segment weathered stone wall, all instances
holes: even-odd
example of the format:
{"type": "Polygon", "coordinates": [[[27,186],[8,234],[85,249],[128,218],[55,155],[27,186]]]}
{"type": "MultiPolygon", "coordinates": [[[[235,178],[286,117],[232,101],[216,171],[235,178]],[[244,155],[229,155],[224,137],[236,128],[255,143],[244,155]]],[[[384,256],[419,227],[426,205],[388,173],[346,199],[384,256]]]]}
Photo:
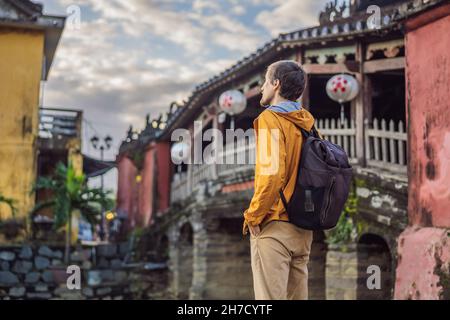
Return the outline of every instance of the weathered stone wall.
{"type": "Polygon", "coordinates": [[[228,299],[232,297],[235,299],[254,299],[253,286],[253,282],[250,259],[250,243],[247,237],[245,240],[242,235],[242,221],[239,219],[220,219],[216,226],[207,230],[208,236],[208,245],[203,253],[206,257],[207,267],[206,284],[204,294],[204,298],[211,299],[228,299]]]}
{"type": "MultiPolygon", "coordinates": [[[[242,236],[242,220],[238,218],[221,218],[213,219],[211,215],[207,217],[203,214],[195,214],[188,219],[183,220],[173,228],[170,238],[170,255],[171,287],[174,298],[205,299],[254,299],[251,264],[250,245],[249,240],[242,236]]],[[[384,239],[376,235],[361,237],[358,242],[345,245],[326,245],[324,232],[315,232],[308,266],[309,276],[309,300],[327,300],[343,299],[347,300],[366,299],[392,299],[392,287],[394,276],[393,272],[395,264],[388,244],[384,239]],[[370,265],[378,265],[381,270],[381,290],[368,290],[366,283],[369,276],[366,269],[370,265]]]]}
{"type": "Polygon", "coordinates": [[[357,279],[358,275],[357,268],[357,255],[356,248],[353,244],[346,247],[346,251],[342,251],[342,246],[330,245],[329,244],[326,261],[326,300],[355,300],[357,291],[357,279]]]}
{"type": "Polygon", "coordinates": [[[170,266],[171,289],[174,297],[181,298],[198,299],[253,299],[253,288],[250,258],[250,244],[248,239],[244,239],[242,235],[242,220],[232,218],[204,219],[198,214],[192,216],[189,222],[181,220],[177,231],[177,225],[170,232],[170,266]],[[186,239],[186,223],[192,226],[192,239],[186,239]]]}
{"type": "MultiPolygon", "coordinates": [[[[45,245],[31,245],[0,247],[0,299],[139,299],[143,298],[150,299],[157,298],[164,294],[167,284],[167,272],[163,268],[152,271],[145,270],[142,265],[127,265],[123,263],[124,259],[128,252],[128,243],[117,245],[113,244],[99,246],[95,249],[89,248],[78,248],[72,251],[70,265],[79,265],[81,272],[81,290],[68,290],[66,282],[69,275],[66,271],[67,267],[63,262],[63,247],[49,247],[45,245]]],[[[149,263],[147,267],[153,267],[149,263]]]]}
{"type": "Polygon", "coordinates": [[[329,245],[326,261],[326,300],[362,300],[366,299],[375,300],[379,300],[392,299],[394,276],[392,269],[392,261],[388,247],[384,244],[375,242],[351,244],[345,246],[339,245],[329,245]],[[367,285],[367,280],[373,273],[368,273],[367,268],[372,265],[380,267],[380,288],[369,289],[367,285]]]}
{"type": "Polygon", "coordinates": [[[397,238],[400,233],[407,226],[407,222],[408,185],[406,177],[381,172],[373,169],[357,167],[355,171],[356,191],[358,198],[358,219],[363,221],[371,227],[376,229],[376,233],[384,235],[387,239],[390,247],[394,247],[397,238]]]}
{"type": "Polygon", "coordinates": [[[169,259],[170,281],[170,292],[175,298],[182,299],[188,299],[192,283],[193,263],[193,232],[191,224],[183,219],[182,223],[184,223],[180,230],[172,230],[172,233],[169,237],[169,259]]]}

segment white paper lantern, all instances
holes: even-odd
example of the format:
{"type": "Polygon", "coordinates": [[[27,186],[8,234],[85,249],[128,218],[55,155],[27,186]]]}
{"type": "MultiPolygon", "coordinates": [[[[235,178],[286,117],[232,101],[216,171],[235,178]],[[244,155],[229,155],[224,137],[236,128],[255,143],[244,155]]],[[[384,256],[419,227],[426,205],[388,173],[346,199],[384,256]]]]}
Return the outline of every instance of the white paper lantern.
{"type": "Polygon", "coordinates": [[[333,100],[340,104],[340,111],[341,127],[343,127],[345,120],[344,107],[344,103],[353,100],[357,95],[359,91],[359,85],[357,81],[353,76],[345,74],[334,75],[327,83],[326,88],[327,95],[333,100]]]}
{"type": "Polygon", "coordinates": [[[331,99],[340,103],[341,104],[353,100],[357,95],[359,91],[359,85],[357,81],[353,76],[345,74],[340,74],[332,77],[327,83],[326,87],[326,91],[328,95],[331,99]]]}
{"type": "Polygon", "coordinates": [[[184,163],[186,163],[190,158],[190,146],[188,143],[184,142],[177,142],[172,145],[171,150],[171,158],[173,162],[174,163],[178,165],[184,163]]]}
{"type": "Polygon", "coordinates": [[[232,116],[240,113],[244,111],[247,105],[247,100],[243,93],[237,90],[230,90],[221,94],[219,98],[219,104],[221,109],[228,114],[232,116]]]}

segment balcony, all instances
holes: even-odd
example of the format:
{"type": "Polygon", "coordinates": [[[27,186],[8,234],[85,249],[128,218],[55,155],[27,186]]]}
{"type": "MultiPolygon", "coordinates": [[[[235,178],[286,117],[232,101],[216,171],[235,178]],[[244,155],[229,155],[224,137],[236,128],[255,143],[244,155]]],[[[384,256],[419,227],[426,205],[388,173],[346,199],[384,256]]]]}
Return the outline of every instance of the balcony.
{"type": "Polygon", "coordinates": [[[50,108],[41,108],[39,112],[40,121],[39,124],[39,137],[43,139],[48,139],[66,137],[80,137],[81,135],[80,129],[81,127],[82,112],[77,110],[73,110],[50,108]]]}
{"type": "Polygon", "coordinates": [[[69,140],[77,139],[81,141],[82,111],[65,109],[49,108],[41,108],[39,111],[39,149],[66,149],[66,145],[69,140]]]}

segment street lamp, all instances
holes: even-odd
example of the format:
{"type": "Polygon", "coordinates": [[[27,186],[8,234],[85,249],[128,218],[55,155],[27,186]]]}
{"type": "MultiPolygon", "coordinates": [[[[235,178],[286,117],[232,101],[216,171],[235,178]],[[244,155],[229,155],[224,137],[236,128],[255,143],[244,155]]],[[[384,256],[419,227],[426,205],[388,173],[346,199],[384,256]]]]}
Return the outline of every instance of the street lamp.
{"type": "MultiPolygon", "coordinates": [[[[102,163],[104,160],[104,151],[110,149],[113,141],[112,137],[108,135],[101,140],[98,136],[94,135],[90,140],[90,141],[95,150],[100,150],[101,158],[102,163]]],[[[105,238],[105,219],[103,211],[104,211],[103,205],[102,204],[101,213],[100,238],[103,241],[105,238]]],[[[102,173],[101,176],[101,189],[103,193],[104,185],[104,178],[102,173]]]]}

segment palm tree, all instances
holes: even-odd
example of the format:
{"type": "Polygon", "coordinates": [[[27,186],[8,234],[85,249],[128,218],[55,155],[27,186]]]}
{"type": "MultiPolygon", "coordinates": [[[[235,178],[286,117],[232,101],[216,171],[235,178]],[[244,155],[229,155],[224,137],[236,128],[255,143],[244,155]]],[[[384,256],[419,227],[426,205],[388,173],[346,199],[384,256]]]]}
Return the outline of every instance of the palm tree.
{"type": "Polygon", "coordinates": [[[79,211],[84,218],[93,226],[99,223],[101,220],[102,209],[110,209],[112,206],[112,200],[108,197],[110,193],[106,192],[99,188],[91,188],[87,186],[86,177],[82,174],[77,174],[70,162],[68,168],[62,163],[58,163],[52,177],[39,177],[32,191],[41,190],[46,190],[50,191],[52,195],[48,200],[38,203],[31,212],[32,217],[41,209],[49,207],[53,208],[54,218],[54,229],[58,230],[62,227],[66,227],[65,252],[65,262],[69,263],[70,247],[70,242],[72,229],[71,220],[74,211],[79,211]]]}

